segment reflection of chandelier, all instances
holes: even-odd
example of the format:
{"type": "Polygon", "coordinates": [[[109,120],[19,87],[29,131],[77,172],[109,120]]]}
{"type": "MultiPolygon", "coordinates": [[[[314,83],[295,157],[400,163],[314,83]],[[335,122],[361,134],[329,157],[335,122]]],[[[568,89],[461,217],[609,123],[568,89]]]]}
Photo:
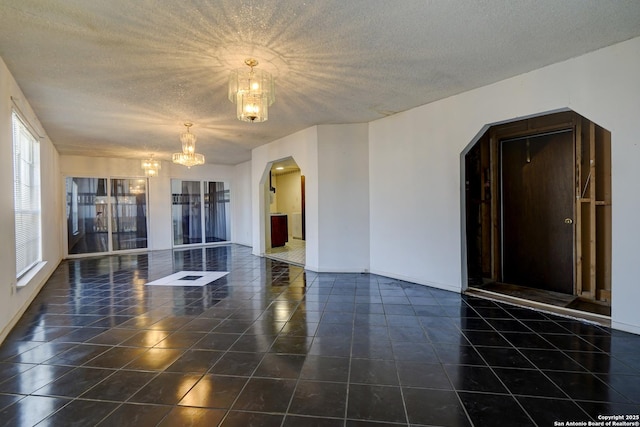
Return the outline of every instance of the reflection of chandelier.
{"type": "Polygon", "coordinates": [[[153,154],[149,159],[143,160],[141,162],[142,169],[144,170],[147,177],[154,177],[158,175],[158,172],[161,167],[161,163],[153,158],[153,154]]]}
{"type": "Polygon", "coordinates": [[[201,154],[195,153],[195,148],[196,136],[190,132],[190,128],[193,124],[188,122],[184,124],[187,128],[186,133],[181,134],[180,138],[182,145],[182,153],[173,153],[172,159],[173,163],[180,164],[189,167],[205,164],[205,157],[201,154]]]}
{"type": "Polygon", "coordinates": [[[228,96],[230,101],[237,104],[237,118],[242,121],[253,122],[263,122],[268,120],[268,108],[275,100],[275,92],[272,74],[262,70],[253,70],[258,64],[257,59],[249,58],[244,61],[250,69],[242,68],[232,71],[229,80],[229,89],[228,96]]]}

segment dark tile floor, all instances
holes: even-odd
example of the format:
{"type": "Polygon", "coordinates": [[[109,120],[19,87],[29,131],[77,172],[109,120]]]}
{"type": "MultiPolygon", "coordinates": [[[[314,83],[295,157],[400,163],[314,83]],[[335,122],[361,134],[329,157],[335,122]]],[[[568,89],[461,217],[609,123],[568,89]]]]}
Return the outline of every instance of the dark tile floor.
{"type": "Polygon", "coordinates": [[[383,426],[387,425],[494,426],[554,425],[554,421],[595,421],[599,415],[640,414],[640,337],[564,318],[368,274],[318,274],[275,261],[252,256],[246,246],[229,246],[72,260],[63,262],[0,348],[0,424],[11,426],[169,426],[173,425],[276,426],[383,426]],[[144,284],[180,270],[230,271],[227,276],[204,287],[157,287],[144,284]]]}

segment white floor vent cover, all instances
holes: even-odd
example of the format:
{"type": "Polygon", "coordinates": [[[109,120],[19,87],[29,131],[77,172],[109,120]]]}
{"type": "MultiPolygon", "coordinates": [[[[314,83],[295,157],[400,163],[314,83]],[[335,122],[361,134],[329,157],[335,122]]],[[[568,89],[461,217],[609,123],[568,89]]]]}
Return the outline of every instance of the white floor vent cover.
{"type": "Polygon", "coordinates": [[[227,275],[228,272],[195,271],[194,271],[181,271],[154,281],[146,283],[147,286],[203,286],[213,282],[227,275]]]}

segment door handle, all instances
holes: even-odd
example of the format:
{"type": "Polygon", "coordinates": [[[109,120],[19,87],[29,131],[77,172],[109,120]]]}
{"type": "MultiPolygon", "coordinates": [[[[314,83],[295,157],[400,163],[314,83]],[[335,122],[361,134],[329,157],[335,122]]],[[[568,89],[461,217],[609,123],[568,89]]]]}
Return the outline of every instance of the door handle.
{"type": "Polygon", "coordinates": [[[570,218],[565,218],[564,221],[565,224],[572,224],[573,222],[574,221],[570,218]]]}

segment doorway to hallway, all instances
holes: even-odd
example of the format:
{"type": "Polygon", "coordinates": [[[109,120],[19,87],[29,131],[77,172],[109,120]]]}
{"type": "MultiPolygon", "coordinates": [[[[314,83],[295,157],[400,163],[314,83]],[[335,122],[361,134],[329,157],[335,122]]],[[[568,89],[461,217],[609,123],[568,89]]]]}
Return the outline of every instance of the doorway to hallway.
{"type": "Polygon", "coordinates": [[[287,158],[273,163],[268,171],[268,177],[264,182],[265,200],[265,256],[274,259],[304,267],[306,260],[306,248],[305,193],[305,178],[296,162],[293,158],[287,158]]]}

